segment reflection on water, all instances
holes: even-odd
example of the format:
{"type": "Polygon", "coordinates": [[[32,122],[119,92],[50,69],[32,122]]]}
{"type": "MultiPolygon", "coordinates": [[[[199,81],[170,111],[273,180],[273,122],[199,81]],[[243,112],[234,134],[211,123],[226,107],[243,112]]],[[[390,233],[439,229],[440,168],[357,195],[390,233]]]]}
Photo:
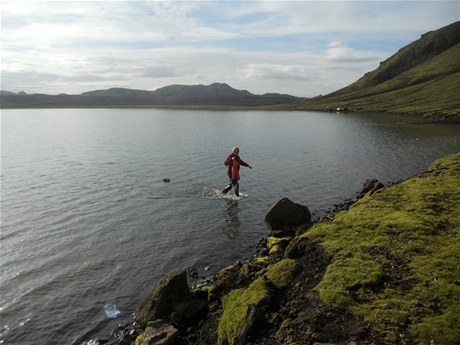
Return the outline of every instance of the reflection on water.
{"type": "Polygon", "coordinates": [[[240,234],[240,230],[241,222],[238,215],[240,211],[238,200],[226,200],[227,205],[224,216],[225,221],[225,225],[224,234],[230,239],[234,239],[238,238],[240,234]]]}

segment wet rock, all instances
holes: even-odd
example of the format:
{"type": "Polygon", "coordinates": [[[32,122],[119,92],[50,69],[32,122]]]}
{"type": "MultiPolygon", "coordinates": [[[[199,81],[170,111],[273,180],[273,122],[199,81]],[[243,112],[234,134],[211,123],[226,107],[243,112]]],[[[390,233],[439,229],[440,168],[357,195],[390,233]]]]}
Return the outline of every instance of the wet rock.
{"type": "Polygon", "coordinates": [[[198,274],[198,270],[194,268],[191,268],[187,270],[188,273],[191,278],[198,279],[199,275],[198,274]]]}
{"type": "Polygon", "coordinates": [[[268,236],[269,237],[282,238],[286,236],[290,231],[284,230],[272,230],[268,236]]]}
{"type": "Polygon", "coordinates": [[[171,325],[166,323],[161,320],[157,320],[148,323],[143,335],[141,345],[171,345],[175,344],[179,334],[178,329],[171,325]]]}
{"type": "Polygon", "coordinates": [[[161,279],[152,289],[142,304],[138,313],[137,318],[141,326],[145,326],[149,321],[160,319],[167,323],[184,324],[186,326],[187,322],[206,309],[206,302],[198,298],[190,292],[187,282],[187,273],[184,271],[161,279]]]}
{"type": "MultiPolygon", "coordinates": [[[[283,230],[288,231],[293,230],[297,227],[309,224],[311,220],[311,214],[308,207],[293,202],[287,198],[283,198],[275,204],[267,214],[264,219],[265,223],[270,230],[283,230]]],[[[277,236],[281,236],[281,234],[277,234],[277,236]]]]}
{"type": "Polygon", "coordinates": [[[138,335],[142,333],[142,330],[140,326],[137,322],[132,322],[134,323],[130,323],[123,325],[120,324],[115,330],[114,329],[108,338],[97,338],[86,341],[81,345],[131,345],[138,335]]]}
{"type": "Polygon", "coordinates": [[[240,283],[241,279],[240,275],[242,264],[239,260],[234,264],[229,266],[223,269],[217,274],[215,282],[216,291],[220,294],[224,294],[232,289],[240,283]]]}

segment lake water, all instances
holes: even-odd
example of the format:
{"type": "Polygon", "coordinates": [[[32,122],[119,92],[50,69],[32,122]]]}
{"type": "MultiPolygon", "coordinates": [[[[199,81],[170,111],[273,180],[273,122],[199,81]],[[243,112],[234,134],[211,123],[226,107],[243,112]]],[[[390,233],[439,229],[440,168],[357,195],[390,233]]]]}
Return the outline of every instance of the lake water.
{"type": "Polygon", "coordinates": [[[166,274],[194,267],[202,277],[214,273],[218,268],[253,255],[258,241],[269,233],[262,220],[273,204],[283,197],[307,206],[317,216],[332,206],[356,195],[367,178],[376,178],[385,183],[407,178],[424,171],[433,160],[460,151],[460,126],[431,124],[395,117],[386,120],[377,115],[268,111],[200,111],[141,109],[46,109],[42,110],[1,110],[1,125],[0,344],[79,344],[91,337],[108,335],[119,323],[128,322],[154,283],[166,274]],[[221,197],[218,193],[228,182],[223,162],[234,145],[239,145],[241,158],[253,166],[252,170],[242,167],[240,184],[241,198],[221,197]],[[104,304],[115,303],[121,312],[118,320],[108,320],[104,312],[104,304]]]}

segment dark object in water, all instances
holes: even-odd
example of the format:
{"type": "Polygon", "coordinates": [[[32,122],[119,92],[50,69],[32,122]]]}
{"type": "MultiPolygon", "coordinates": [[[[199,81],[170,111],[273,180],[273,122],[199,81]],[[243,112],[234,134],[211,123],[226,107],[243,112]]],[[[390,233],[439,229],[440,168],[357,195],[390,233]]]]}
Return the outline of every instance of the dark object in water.
{"type": "Polygon", "coordinates": [[[171,180],[168,178],[164,178],[162,181],[166,183],[169,183],[171,180]]]}

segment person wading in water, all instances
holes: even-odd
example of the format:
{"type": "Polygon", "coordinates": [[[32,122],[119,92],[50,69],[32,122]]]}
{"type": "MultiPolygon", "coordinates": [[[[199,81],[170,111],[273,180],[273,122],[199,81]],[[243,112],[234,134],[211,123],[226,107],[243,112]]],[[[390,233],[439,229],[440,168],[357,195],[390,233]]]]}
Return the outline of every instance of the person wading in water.
{"type": "Polygon", "coordinates": [[[238,182],[240,178],[239,171],[241,166],[249,167],[252,170],[252,166],[240,159],[239,154],[239,147],[234,147],[231,153],[224,162],[225,166],[228,166],[228,174],[230,181],[229,185],[222,190],[222,193],[225,194],[229,191],[234,187],[234,192],[235,196],[239,196],[239,184],[238,182]]]}

